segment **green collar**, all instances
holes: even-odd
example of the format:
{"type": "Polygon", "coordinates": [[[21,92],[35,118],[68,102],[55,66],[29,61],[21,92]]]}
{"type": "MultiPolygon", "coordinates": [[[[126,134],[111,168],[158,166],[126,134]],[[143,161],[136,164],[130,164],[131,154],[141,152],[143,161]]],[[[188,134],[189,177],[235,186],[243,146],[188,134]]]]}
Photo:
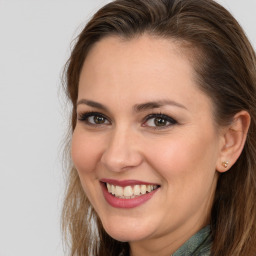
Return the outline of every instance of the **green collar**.
{"type": "Polygon", "coordinates": [[[186,242],[173,254],[170,256],[210,256],[211,246],[212,242],[211,235],[211,231],[210,226],[206,226],[197,233],[194,235],[186,242]]]}

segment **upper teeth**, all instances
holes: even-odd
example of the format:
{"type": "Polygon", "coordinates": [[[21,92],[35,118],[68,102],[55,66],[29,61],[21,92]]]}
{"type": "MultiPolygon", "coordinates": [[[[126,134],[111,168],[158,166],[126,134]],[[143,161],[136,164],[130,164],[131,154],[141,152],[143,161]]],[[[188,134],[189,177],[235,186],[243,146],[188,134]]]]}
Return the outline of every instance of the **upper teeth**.
{"type": "Polygon", "coordinates": [[[107,185],[108,192],[116,196],[116,197],[125,198],[132,198],[136,196],[142,195],[152,191],[157,188],[157,185],[139,185],[120,187],[122,186],[116,186],[112,184],[106,183],[107,185]]]}

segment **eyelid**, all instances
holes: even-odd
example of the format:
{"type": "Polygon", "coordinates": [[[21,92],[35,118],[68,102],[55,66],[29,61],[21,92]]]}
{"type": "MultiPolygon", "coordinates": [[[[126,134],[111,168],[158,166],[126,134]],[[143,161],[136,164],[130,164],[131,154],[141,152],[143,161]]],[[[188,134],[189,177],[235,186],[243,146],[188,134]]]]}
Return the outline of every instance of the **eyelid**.
{"type": "Polygon", "coordinates": [[[84,122],[89,125],[94,126],[108,125],[112,123],[111,122],[110,119],[103,114],[99,112],[92,111],[88,111],[86,112],[78,113],[77,115],[77,119],[80,121],[84,122]],[[88,117],[98,116],[103,118],[108,121],[107,125],[106,123],[100,124],[95,124],[88,122],[88,117]]]}
{"type": "Polygon", "coordinates": [[[167,115],[160,113],[156,113],[154,114],[150,114],[144,118],[143,123],[143,125],[142,126],[151,128],[156,129],[164,129],[179,123],[173,118],[167,115]],[[160,118],[164,119],[168,122],[170,123],[170,124],[163,126],[148,126],[144,124],[151,119],[155,119],[153,118],[160,118]]]}

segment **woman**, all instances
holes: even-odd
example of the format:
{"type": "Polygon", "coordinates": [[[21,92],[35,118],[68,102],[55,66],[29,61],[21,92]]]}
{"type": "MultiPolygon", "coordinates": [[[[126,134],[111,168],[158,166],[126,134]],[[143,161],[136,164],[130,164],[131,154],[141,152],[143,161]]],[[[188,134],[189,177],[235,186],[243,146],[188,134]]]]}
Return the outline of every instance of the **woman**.
{"type": "Polygon", "coordinates": [[[256,60],[254,51],[241,28],[235,20],[223,7],[210,0],[116,0],[98,11],[80,34],[67,65],[67,94],[73,105],[72,122],[72,141],[71,150],[72,162],[63,212],[63,230],[70,235],[71,255],[130,255],[134,256],[153,255],[180,255],[249,256],[256,255],[256,164],[256,60]]]}

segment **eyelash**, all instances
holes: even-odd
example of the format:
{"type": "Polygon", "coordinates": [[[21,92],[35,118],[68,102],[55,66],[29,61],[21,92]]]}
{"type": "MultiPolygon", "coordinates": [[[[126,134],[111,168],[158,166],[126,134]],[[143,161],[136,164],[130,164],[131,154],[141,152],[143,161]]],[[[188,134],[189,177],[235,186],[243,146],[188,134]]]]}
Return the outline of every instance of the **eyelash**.
{"type": "MultiPolygon", "coordinates": [[[[144,127],[148,127],[152,129],[164,129],[169,127],[178,123],[176,120],[171,117],[161,113],[154,113],[156,114],[151,114],[147,116],[143,119],[142,126],[144,127]],[[165,122],[170,123],[167,125],[160,126],[154,125],[156,126],[150,126],[146,125],[147,122],[157,118],[161,120],[161,119],[165,122]]],[[[78,115],[78,120],[84,122],[88,125],[96,127],[99,127],[103,125],[107,125],[111,124],[111,121],[104,115],[98,112],[85,112],[78,115]],[[104,121],[105,122],[100,124],[89,122],[89,120],[87,120],[91,117],[96,117],[103,118],[104,121]],[[109,123],[104,123],[107,121],[109,123]]]]}
{"type": "Polygon", "coordinates": [[[111,123],[108,118],[104,115],[98,112],[86,112],[79,114],[78,119],[78,120],[84,122],[89,125],[94,126],[104,125],[104,123],[102,124],[96,124],[96,123],[94,124],[88,121],[89,118],[92,117],[98,117],[103,118],[106,122],[106,120],[110,123],[111,123]]]}
{"type": "Polygon", "coordinates": [[[169,123],[168,125],[158,126],[147,126],[153,129],[164,129],[169,127],[178,123],[176,120],[169,116],[161,113],[157,113],[155,114],[151,114],[145,117],[144,121],[142,125],[142,126],[146,126],[145,123],[152,119],[156,119],[156,118],[164,120],[164,121],[169,123]]]}

